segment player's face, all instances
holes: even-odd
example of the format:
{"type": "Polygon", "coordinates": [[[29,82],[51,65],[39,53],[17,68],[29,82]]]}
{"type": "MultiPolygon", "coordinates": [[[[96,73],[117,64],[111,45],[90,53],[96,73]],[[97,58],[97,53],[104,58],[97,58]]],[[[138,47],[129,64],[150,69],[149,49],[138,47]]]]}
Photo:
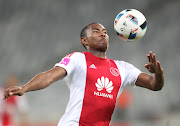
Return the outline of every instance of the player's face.
{"type": "Polygon", "coordinates": [[[88,46],[87,44],[87,50],[89,49],[97,51],[105,52],[108,49],[109,45],[109,37],[105,28],[100,24],[93,24],[89,26],[91,27],[87,30],[87,36],[86,38],[88,46]]]}

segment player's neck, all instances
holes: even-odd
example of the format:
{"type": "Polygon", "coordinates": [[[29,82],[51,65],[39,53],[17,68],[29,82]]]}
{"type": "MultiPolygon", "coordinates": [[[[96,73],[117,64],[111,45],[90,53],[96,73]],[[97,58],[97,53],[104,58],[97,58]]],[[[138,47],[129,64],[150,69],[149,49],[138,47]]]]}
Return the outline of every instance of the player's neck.
{"type": "Polygon", "coordinates": [[[88,52],[90,52],[92,54],[97,57],[104,58],[108,58],[106,56],[106,52],[96,51],[92,50],[88,50],[88,52]]]}

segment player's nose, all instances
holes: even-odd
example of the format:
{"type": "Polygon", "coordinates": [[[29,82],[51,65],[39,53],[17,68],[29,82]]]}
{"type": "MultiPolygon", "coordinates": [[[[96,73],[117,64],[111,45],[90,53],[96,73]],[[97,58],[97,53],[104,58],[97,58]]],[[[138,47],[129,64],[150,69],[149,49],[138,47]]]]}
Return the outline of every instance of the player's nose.
{"type": "Polygon", "coordinates": [[[105,33],[102,32],[101,35],[101,37],[105,37],[105,33]]]}

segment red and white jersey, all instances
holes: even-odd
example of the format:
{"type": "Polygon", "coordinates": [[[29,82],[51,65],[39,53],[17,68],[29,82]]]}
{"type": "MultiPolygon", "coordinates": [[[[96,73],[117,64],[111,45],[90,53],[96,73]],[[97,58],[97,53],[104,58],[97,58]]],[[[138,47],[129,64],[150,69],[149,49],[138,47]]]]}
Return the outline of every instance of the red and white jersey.
{"type": "Polygon", "coordinates": [[[63,67],[67,72],[67,76],[64,79],[67,83],[70,89],[70,97],[65,113],[58,123],[58,126],[109,126],[112,114],[113,113],[117,97],[119,96],[123,89],[127,84],[135,85],[137,78],[141,72],[141,71],[132,65],[128,63],[123,61],[113,60],[106,58],[105,59],[97,57],[88,52],[80,53],[82,52],[75,52],[65,57],[58,63],[55,66],[63,67]]]}

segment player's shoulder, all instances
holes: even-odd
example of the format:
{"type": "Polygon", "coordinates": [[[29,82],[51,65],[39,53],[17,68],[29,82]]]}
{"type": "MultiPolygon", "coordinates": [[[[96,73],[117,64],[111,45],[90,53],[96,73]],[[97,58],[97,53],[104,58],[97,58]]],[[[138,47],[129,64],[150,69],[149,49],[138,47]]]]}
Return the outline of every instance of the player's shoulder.
{"type": "Polygon", "coordinates": [[[74,58],[78,58],[85,55],[84,54],[83,52],[72,52],[72,53],[65,56],[65,58],[72,58],[70,59],[74,58]]]}
{"type": "Polygon", "coordinates": [[[69,54],[64,57],[66,59],[76,60],[80,60],[84,58],[85,57],[83,52],[74,52],[70,54],[69,54]]]}
{"type": "Polygon", "coordinates": [[[74,56],[75,55],[82,55],[84,53],[80,52],[73,52],[69,54],[64,57],[69,57],[69,58],[74,56]]]}
{"type": "Polygon", "coordinates": [[[115,62],[120,65],[125,65],[127,62],[126,61],[118,60],[112,60],[115,62]]]}
{"type": "Polygon", "coordinates": [[[114,60],[115,63],[119,65],[118,66],[124,67],[128,67],[132,65],[132,64],[129,63],[125,61],[119,60],[114,60]]]}

